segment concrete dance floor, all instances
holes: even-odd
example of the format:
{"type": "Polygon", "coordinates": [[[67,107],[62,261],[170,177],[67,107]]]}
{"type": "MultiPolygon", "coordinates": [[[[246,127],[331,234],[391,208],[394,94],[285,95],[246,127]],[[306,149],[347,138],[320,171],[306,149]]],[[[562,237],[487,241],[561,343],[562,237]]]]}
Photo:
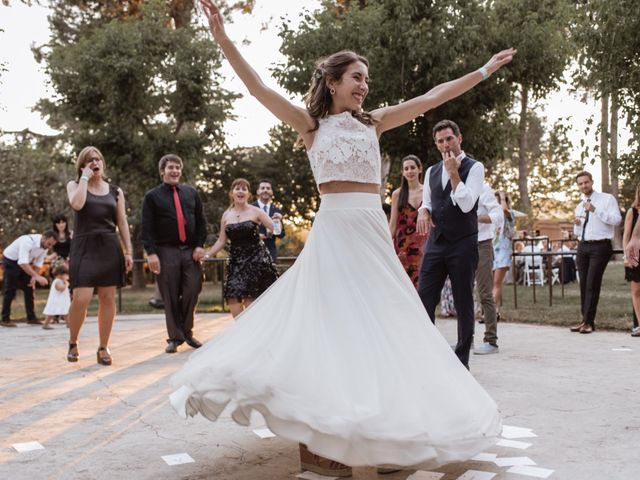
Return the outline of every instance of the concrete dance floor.
{"type": "MultiPolygon", "coordinates": [[[[163,315],[119,316],[111,340],[114,365],[107,368],[96,364],[97,326],[95,318],[88,318],[81,336],[79,364],[66,363],[67,328],[58,324],[51,332],[31,325],[0,329],[0,479],[216,479],[220,480],[293,479],[299,474],[296,445],[279,438],[260,438],[260,417],[250,429],[235,425],[226,413],[216,424],[199,417],[185,421],[175,415],[168,402],[168,379],[185,361],[192,349],[183,345],[175,355],[164,354],[165,332],[163,315]]],[[[571,334],[567,329],[499,323],[500,354],[471,357],[471,372],[499,404],[506,426],[502,443],[488,450],[476,460],[444,466],[431,473],[408,470],[379,477],[388,480],[456,480],[508,480],[542,478],[565,480],[632,480],[640,478],[640,339],[621,333],[597,332],[591,335],[571,334]]],[[[194,334],[203,341],[215,336],[232,321],[229,315],[199,315],[194,334]]],[[[452,343],[455,335],[455,320],[438,320],[438,327],[452,343]]],[[[481,337],[483,325],[477,325],[477,337],[481,337]]]]}

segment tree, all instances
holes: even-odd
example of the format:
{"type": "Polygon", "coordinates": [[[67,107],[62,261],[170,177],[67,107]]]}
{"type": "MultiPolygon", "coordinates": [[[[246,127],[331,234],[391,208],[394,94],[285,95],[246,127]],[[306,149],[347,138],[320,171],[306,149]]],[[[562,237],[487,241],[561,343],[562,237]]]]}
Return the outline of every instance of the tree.
{"type": "Polygon", "coordinates": [[[500,35],[507,44],[518,49],[517,61],[513,62],[508,68],[509,81],[519,86],[520,97],[518,131],[518,176],[519,207],[527,213],[531,213],[531,202],[528,188],[529,184],[528,174],[531,169],[527,162],[529,146],[527,142],[529,126],[528,122],[531,103],[542,98],[562,82],[564,72],[572,53],[572,47],[568,37],[570,14],[569,5],[566,0],[544,0],[533,2],[526,0],[495,0],[492,4],[493,23],[500,26],[500,35]]]}
{"type": "MultiPolygon", "coordinates": [[[[579,48],[578,55],[578,67],[574,75],[574,79],[578,85],[594,93],[601,102],[601,112],[599,128],[597,133],[600,137],[600,145],[596,152],[600,157],[604,191],[609,191],[618,199],[620,191],[620,180],[623,181],[623,191],[627,192],[633,189],[633,185],[624,186],[624,183],[636,183],[632,173],[638,170],[634,166],[640,153],[640,89],[640,42],[637,32],[640,27],[640,18],[637,2],[630,0],[622,0],[618,2],[608,2],[601,0],[581,0],[577,5],[577,14],[572,33],[579,48]],[[632,135],[631,152],[623,155],[619,159],[618,144],[618,119],[624,112],[627,116],[632,135]]],[[[621,229],[616,228],[615,245],[621,245],[621,229]]],[[[589,156],[589,151],[584,151],[584,157],[589,156]]]]}
{"type": "MultiPolygon", "coordinates": [[[[446,0],[439,2],[417,2],[409,0],[365,0],[357,2],[341,1],[325,1],[321,10],[315,13],[305,13],[298,29],[294,31],[286,21],[281,27],[282,52],[286,57],[285,63],[275,66],[274,73],[280,84],[290,92],[302,95],[307,91],[316,59],[343,49],[350,49],[370,58],[370,92],[365,105],[366,110],[400,102],[424,93],[437,84],[462,75],[480,66],[500,44],[489,15],[482,2],[446,0]]],[[[511,99],[511,91],[500,72],[496,77],[455,100],[405,125],[385,134],[381,141],[382,152],[392,163],[393,180],[397,181],[400,169],[394,167],[402,157],[410,153],[416,154],[428,165],[441,159],[433,144],[431,129],[438,120],[445,118],[455,119],[460,125],[465,139],[465,149],[484,161],[490,162],[499,156],[505,141],[504,125],[511,99]]]]}
{"type": "MultiPolygon", "coordinates": [[[[568,135],[569,127],[567,119],[558,121],[551,125],[547,125],[545,120],[529,112],[526,142],[528,146],[526,159],[528,184],[527,189],[530,199],[531,210],[535,217],[572,219],[573,210],[580,196],[575,180],[575,173],[583,169],[582,160],[571,158],[573,146],[568,135]]],[[[488,181],[494,188],[506,191],[516,203],[520,203],[519,183],[521,178],[519,173],[520,155],[519,147],[520,141],[517,126],[514,122],[512,139],[506,150],[506,155],[488,171],[488,181]]]]}
{"type": "Polygon", "coordinates": [[[2,212],[0,216],[0,245],[6,246],[18,236],[51,228],[51,218],[58,213],[64,213],[70,218],[71,213],[66,196],[65,186],[72,173],[70,166],[57,164],[51,161],[51,148],[44,144],[37,145],[34,138],[29,134],[19,136],[14,144],[0,144],[0,163],[3,167],[3,174],[0,178],[0,204],[2,212]]]}
{"type": "MultiPolygon", "coordinates": [[[[229,206],[228,189],[234,178],[243,177],[251,183],[254,195],[259,180],[265,178],[273,182],[275,200],[283,209],[287,222],[302,227],[309,226],[319,203],[319,198],[309,163],[304,151],[294,147],[298,136],[290,127],[281,124],[270,130],[270,142],[261,147],[247,148],[238,148],[210,158],[202,167],[202,177],[207,179],[198,185],[202,189],[207,210],[214,218],[220,218],[223,212],[229,206]]],[[[217,233],[219,225],[214,225],[213,230],[217,233]]]]}
{"type": "MultiPolygon", "coordinates": [[[[105,155],[108,175],[126,194],[133,234],[134,254],[139,259],[143,254],[139,225],[139,212],[144,192],[158,182],[157,162],[162,155],[172,151],[185,159],[187,178],[197,180],[197,165],[212,151],[224,148],[223,122],[230,117],[231,103],[235,96],[220,87],[220,76],[216,74],[221,60],[219,52],[205,32],[188,26],[178,29],[172,28],[167,8],[162,2],[155,0],[141,6],[139,13],[124,20],[116,18],[89,28],[81,21],[72,34],[52,23],[54,36],[50,51],[45,52],[46,69],[56,93],[54,100],[41,100],[39,110],[48,117],[50,125],[60,131],[63,139],[76,152],[86,145],[95,145],[105,155]]],[[[134,272],[134,285],[142,285],[141,268],[134,272]]],[[[72,7],[60,4],[61,12],[72,7]]],[[[76,20],[84,15],[76,11],[76,20]]],[[[60,16],[52,15],[52,22],[60,16]]]]}

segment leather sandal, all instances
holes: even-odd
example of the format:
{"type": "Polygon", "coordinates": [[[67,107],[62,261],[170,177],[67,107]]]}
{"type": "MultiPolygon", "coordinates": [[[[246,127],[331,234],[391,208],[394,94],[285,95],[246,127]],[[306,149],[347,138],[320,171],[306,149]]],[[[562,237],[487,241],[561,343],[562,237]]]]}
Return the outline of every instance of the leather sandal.
{"type": "Polygon", "coordinates": [[[317,474],[332,477],[352,477],[352,468],[341,463],[312,453],[304,444],[300,444],[300,461],[302,471],[306,470],[317,474]]]}
{"type": "Polygon", "coordinates": [[[68,362],[77,362],[79,358],[79,355],[77,343],[69,343],[69,349],[67,354],[67,358],[68,362]]]}
{"type": "Polygon", "coordinates": [[[112,357],[111,357],[109,349],[105,347],[100,347],[97,351],[97,363],[107,366],[112,365],[112,357]]]}

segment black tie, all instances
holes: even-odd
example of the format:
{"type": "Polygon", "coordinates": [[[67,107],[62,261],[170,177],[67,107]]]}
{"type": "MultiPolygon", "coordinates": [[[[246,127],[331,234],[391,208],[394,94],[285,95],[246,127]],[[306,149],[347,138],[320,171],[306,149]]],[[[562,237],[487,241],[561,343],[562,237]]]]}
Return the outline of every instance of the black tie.
{"type": "MultiPolygon", "coordinates": [[[[587,223],[588,223],[590,215],[590,211],[588,210],[586,210],[585,220],[583,225],[582,232],[582,238],[581,236],[582,241],[585,241],[586,240],[585,236],[587,223]]],[[[590,198],[585,201],[588,203],[592,202],[591,201],[591,199],[590,198]]]]}

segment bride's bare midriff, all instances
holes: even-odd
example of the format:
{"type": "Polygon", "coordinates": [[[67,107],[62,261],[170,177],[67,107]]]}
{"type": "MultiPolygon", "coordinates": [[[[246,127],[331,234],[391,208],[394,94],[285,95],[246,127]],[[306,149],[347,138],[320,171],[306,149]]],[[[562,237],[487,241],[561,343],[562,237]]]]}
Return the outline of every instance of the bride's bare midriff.
{"type": "Polygon", "coordinates": [[[319,190],[321,194],[343,193],[358,192],[380,194],[380,184],[362,183],[350,181],[331,181],[319,185],[319,190]]]}

